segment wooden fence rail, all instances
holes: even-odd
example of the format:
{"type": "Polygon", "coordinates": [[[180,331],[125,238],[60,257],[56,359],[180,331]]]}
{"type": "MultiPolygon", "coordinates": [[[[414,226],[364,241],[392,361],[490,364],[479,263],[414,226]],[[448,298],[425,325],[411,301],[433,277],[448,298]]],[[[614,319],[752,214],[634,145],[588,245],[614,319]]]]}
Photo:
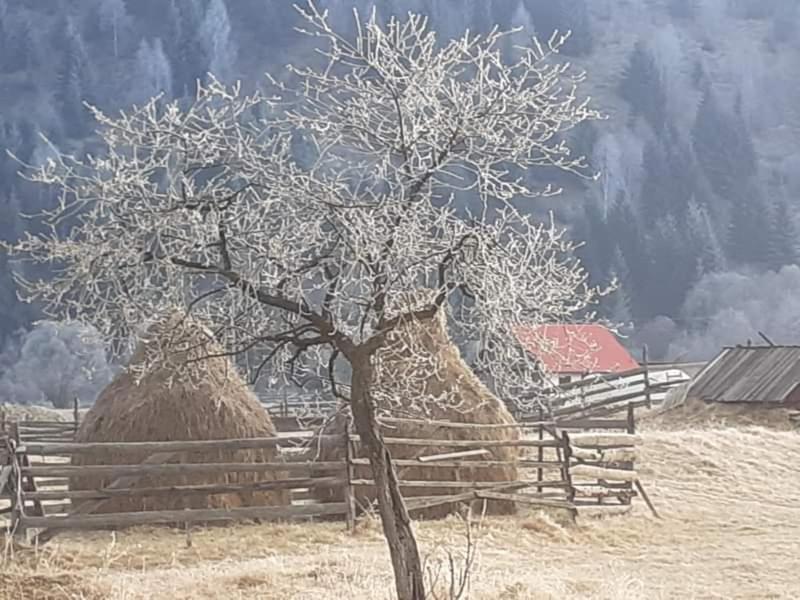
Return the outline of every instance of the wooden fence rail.
{"type": "MultiPolygon", "coordinates": [[[[342,516],[350,529],[354,526],[358,491],[375,485],[373,480],[362,475],[369,461],[363,454],[360,438],[348,429],[340,435],[317,435],[319,431],[293,431],[280,436],[221,440],[111,443],[81,443],[72,441],[77,423],[18,421],[0,436],[0,499],[10,503],[0,511],[10,517],[10,528],[23,535],[29,530],[38,531],[37,540],[42,544],[64,529],[92,529],[147,524],[219,522],[242,520],[285,520],[342,516]],[[208,497],[226,493],[288,490],[295,502],[289,506],[267,506],[221,509],[151,510],[132,513],[97,513],[107,502],[121,498],[168,497],[208,497]],[[243,462],[186,462],[191,453],[260,449],[277,448],[286,459],[263,463],[243,462]],[[169,483],[170,477],[271,472],[277,479],[238,483],[169,483]],[[131,457],[130,464],[71,465],[72,457],[107,453],[131,457]],[[321,442],[343,446],[343,460],[313,460],[313,449],[321,442]],[[73,478],[103,479],[110,482],[100,489],[68,489],[73,478]],[[313,503],[314,490],[339,490],[340,501],[313,503]],[[159,477],[167,483],[138,486],[142,477],[159,477]],[[299,448],[298,458],[291,460],[285,452],[299,448]]],[[[638,440],[632,426],[633,404],[626,419],[603,419],[595,416],[564,419],[545,418],[543,413],[523,423],[489,425],[392,418],[381,419],[387,446],[419,447],[421,456],[393,460],[397,468],[415,467],[430,470],[431,476],[422,481],[414,477],[399,480],[400,489],[431,490],[430,495],[408,497],[407,502],[410,512],[447,504],[476,501],[507,501],[535,507],[574,510],[583,506],[627,505],[636,494],[635,447],[638,440]],[[520,469],[519,481],[501,482],[447,480],[433,475],[442,469],[501,468],[513,465],[520,469]],[[394,426],[405,424],[460,430],[459,439],[430,439],[393,437],[394,426]],[[517,440],[468,439],[470,430],[518,428],[524,434],[517,440]],[[521,454],[517,461],[492,460],[491,448],[517,448],[521,454]]]]}

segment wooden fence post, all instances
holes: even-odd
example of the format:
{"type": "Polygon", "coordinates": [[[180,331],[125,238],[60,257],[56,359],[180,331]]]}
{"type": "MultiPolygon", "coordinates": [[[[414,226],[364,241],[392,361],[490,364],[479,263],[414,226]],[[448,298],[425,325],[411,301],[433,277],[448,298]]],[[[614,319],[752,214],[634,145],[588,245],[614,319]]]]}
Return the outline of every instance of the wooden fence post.
{"type": "Polygon", "coordinates": [[[353,466],[353,451],[350,438],[351,432],[351,428],[350,417],[346,417],[344,440],[346,471],[344,490],[344,496],[346,508],[346,522],[348,531],[352,533],[355,528],[355,504],[354,489],[352,483],[354,477],[353,466]]]}
{"type": "Polygon", "coordinates": [[[23,522],[24,512],[24,503],[22,493],[22,471],[19,461],[18,453],[19,443],[19,434],[18,425],[14,420],[10,424],[8,443],[8,447],[10,452],[10,462],[12,469],[10,479],[13,483],[13,488],[11,496],[11,514],[10,529],[13,536],[24,538],[25,534],[23,522]]]}
{"type": "Polygon", "coordinates": [[[568,433],[565,431],[561,432],[562,440],[563,456],[562,479],[566,482],[567,500],[573,507],[571,510],[571,515],[574,522],[577,515],[577,510],[574,506],[576,491],[572,482],[571,471],[571,467],[570,463],[572,454],[570,441],[568,433]]]}
{"type": "MultiPolygon", "coordinates": [[[[626,430],[628,434],[635,434],[635,412],[633,403],[629,401],[627,408],[627,415],[626,419],[627,423],[626,430]]],[[[633,470],[635,466],[634,461],[622,463],[624,467],[633,470]]],[[[633,482],[625,482],[625,489],[630,491],[633,495],[633,482]]],[[[632,498],[628,497],[622,499],[622,504],[630,504],[632,498]]]]}
{"type": "MultiPolygon", "coordinates": [[[[537,483],[541,483],[543,480],[543,469],[541,464],[544,459],[544,449],[543,445],[540,445],[537,450],[537,459],[540,464],[537,470],[537,483]]],[[[538,421],[539,419],[538,432],[538,440],[541,441],[544,439],[544,412],[543,407],[540,402],[539,408],[538,421]]],[[[537,486],[537,493],[541,494],[543,490],[542,486],[537,486]]]]}
{"type": "Polygon", "coordinates": [[[79,400],[78,396],[75,396],[73,402],[73,408],[74,430],[75,434],[77,435],[79,424],[79,400]]]}
{"type": "Polygon", "coordinates": [[[644,378],[644,385],[645,391],[646,405],[648,409],[652,407],[651,390],[649,375],[648,352],[646,344],[643,348],[643,356],[644,378]]]}

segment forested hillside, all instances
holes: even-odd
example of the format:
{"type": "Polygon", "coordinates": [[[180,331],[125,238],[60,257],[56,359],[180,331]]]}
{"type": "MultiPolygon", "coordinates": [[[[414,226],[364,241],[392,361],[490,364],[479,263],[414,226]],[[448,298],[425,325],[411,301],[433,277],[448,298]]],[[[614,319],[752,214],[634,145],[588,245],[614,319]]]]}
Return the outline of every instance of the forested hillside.
{"type": "MultiPolygon", "coordinates": [[[[622,286],[600,309],[606,316],[624,324],[632,346],[647,342],[656,358],[703,358],[723,343],[736,343],[763,331],[777,341],[800,341],[800,306],[791,290],[800,287],[796,221],[800,188],[800,88],[796,76],[800,62],[799,10],[794,0],[387,0],[377,3],[381,15],[410,10],[428,13],[440,36],[512,26],[547,41],[554,29],[573,32],[559,54],[588,72],[587,90],[607,118],[573,131],[572,144],[601,173],[597,180],[556,179],[566,187],[560,198],[540,203],[539,208],[552,208],[576,238],[584,240],[583,258],[597,284],[617,278],[622,286]]],[[[60,149],[76,153],[93,152],[92,122],[83,100],[111,112],[163,92],[167,98],[191,96],[196,81],[210,71],[226,81],[241,79],[248,88],[259,85],[266,71],[279,75],[283,65],[313,57],[308,41],[291,30],[302,23],[288,0],[0,0],[0,144],[26,163],[40,164],[51,152],[40,132],[60,149]]],[[[23,217],[47,206],[53,198],[15,175],[19,165],[4,153],[0,157],[0,237],[10,241],[36,225],[23,217]]],[[[11,269],[23,269],[0,255],[0,345],[9,347],[0,365],[12,363],[20,345],[13,333],[29,328],[36,311],[16,301],[11,269]]],[[[353,3],[363,13],[374,3],[366,0],[327,0],[334,23],[346,28],[352,21],[353,3]]]]}

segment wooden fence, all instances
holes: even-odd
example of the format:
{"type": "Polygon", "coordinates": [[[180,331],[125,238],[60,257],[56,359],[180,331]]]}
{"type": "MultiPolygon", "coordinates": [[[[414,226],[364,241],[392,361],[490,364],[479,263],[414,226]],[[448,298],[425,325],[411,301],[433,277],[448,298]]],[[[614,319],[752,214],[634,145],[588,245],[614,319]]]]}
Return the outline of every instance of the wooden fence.
{"type": "MultiPolygon", "coordinates": [[[[546,415],[557,422],[568,421],[590,418],[605,418],[624,415],[630,408],[650,407],[662,403],[669,390],[686,382],[690,378],[678,370],[651,370],[645,362],[643,367],[621,373],[586,375],[575,381],[552,388],[549,394],[526,398],[529,402],[533,398],[544,406],[546,415]]],[[[540,413],[516,409],[514,413],[516,418],[521,421],[540,420],[540,413]]]]}
{"type": "MultiPolygon", "coordinates": [[[[105,443],[79,443],[72,441],[76,423],[13,422],[0,440],[0,499],[8,503],[0,512],[10,516],[9,527],[17,533],[32,532],[41,544],[62,530],[116,528],[147,524],[184,524],[250,520],[279,521],[326,517],[344,519],[351,528],[356,517],[358,488],[375,485],[371,479],[355,477],[357,467],[368,465],[357,435],[320,435],[312,430],[283,432],[279,437],[197,441],[105,443]],[[97,513],[110,499],[169,496],[204,497],[229,493],[286,490],[291,494],[291,505],[97,513]],[[240,462],[186,463],[186,453],[274,448],[281,452],[281,459],[268,463],[240,462]],[[225,473],[272,473],[275,479],[242,483],[211,483],[186,485],[181,478],[191,474],[218,475],[225,473]],[[97,452],[149,456],[145,461],[111,465],[71,465],[72,457],[97,452]],[[323,461],[314,459],[313,446],[318,443],[341,444],[343,460],[323,461]],[[69,481],[76,476],[102,478],[111,482],[99,489],[69,489],[69,481]],[[322,488],[335,489],[342,501],[315,502],[313,493],[322,488]],[[136,486],[140,478],[145,477],[176,478],[174,483],[148,487],[136,486]]],[[[477,501],[509,501],[517,505],[568,510],[572,515],[591,506],[628,508],[635,492],[634,448],[635,434],[610,432],[620,420],[595,419],[562,423],[543,421],[510,425],[482,425],[383,418],[387,446],[420,447],[419,458],[394,460],[398,469],[423,466],[427,470],[498,467],[510,464],[485,458],[489,448],[512,447],[519,450],[517,481],[497,482],[439,480],[428,475],[425,481],[400,480],[401,489],[431,490],[431,495],[408,497],[407,502],[410,512],[447,504],[477,501]],[[404,423],[434,426],[443,433],[452,428],[467,429],[454,439],[426,439],[392,437],[392,428],[404,423]],[[498,427],[520,428],[520,439],[471,440],[469,432],[498,427]]]]}

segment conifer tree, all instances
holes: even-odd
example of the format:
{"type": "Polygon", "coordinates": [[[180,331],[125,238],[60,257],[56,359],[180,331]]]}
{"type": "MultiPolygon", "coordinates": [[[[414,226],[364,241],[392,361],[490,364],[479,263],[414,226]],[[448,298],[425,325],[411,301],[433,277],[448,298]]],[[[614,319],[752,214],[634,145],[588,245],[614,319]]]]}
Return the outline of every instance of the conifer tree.
{"type": "Polygon", "coordinates": [[[640,40],[635,44],[627,66],[624,71],[619,90],[621,96],[630,104],[633,116],[642,116],[656,132],[662,131],[666,123],[666,110],[667,100],[662,77],[654,56],[646,47],[644,42],[640,40]]]}
{"type": "Polygon", "coordinates": [[[204,14],[201,0],[183,0],[175,4],[175,11],[179,28],[174,50],[173,63],[175,67],[173,71],[173,90],[176,95],[193,96],[195,92],[197,83],[205,81],[209,69],[210,59],[207,50],[207,46],[202,38],[204,14]]]}
{"type": "Polygon", "coordinates": [[[784,266],[798,264],[800,260],[798,252],[798,232],[796,223],[788,202],[783,199],[775,203],[772,215],[768,251],[768,264],[771,269],[777,271],[784,266]]]}
{"type": "Polygon", "coordinates": [[[205,48],[205,53],[208,58],[210,72],[220,79],[228,78],[234,65],[235,57],[231,36],[231,27],[228,13],[224,0],[210,0],[203,19],[201,29],[201,39],[205,48]]]}
{"type": "Polygon", "coordinates": [[[760,192],[755,186],[751,185],[733,195],[728,240],[728,255],[734,263],[742,265],[767,266],[769,262],[769,254],[771,231],[771,217],[769,207],[760,192]]]}
{"type": "Polygon", "coordinates": [[[89,59],[83,40],[72,18],[68,17],[64,20],[61,58],[58,72],[57,97],[65,130],[69,136],[78,137],[85,133],[88,113],[83,103],[87,98],[91,83],[89,59]]]}
{"type": "Polygon", "coordinates": [[[757,170],[755,149],[752,139],[741,118],[725,113],[720,107],[712,90],[706,85],[692,131],[692,142],[698,162],[703,169],[715,193],[730,201],[733,195],[744,187],[757,170]]]}

